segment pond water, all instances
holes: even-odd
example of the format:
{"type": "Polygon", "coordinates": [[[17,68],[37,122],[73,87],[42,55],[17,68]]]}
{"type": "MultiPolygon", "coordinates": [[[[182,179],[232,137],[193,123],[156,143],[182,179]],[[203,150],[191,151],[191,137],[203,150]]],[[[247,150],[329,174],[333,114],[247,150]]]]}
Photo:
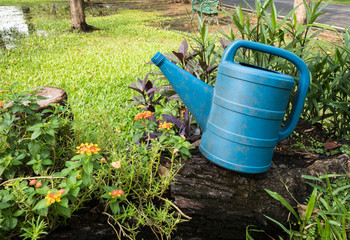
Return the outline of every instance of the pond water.
{"type": "Polygon", "coordinates": [[[29,29],[27,24],[25,20],[23,11],[21,7],[15,6],[0,6],[0,46],[4,47],[8,49],[15,47],[15,43],[16,39],[20,36],[29,36],[29,29]]]}

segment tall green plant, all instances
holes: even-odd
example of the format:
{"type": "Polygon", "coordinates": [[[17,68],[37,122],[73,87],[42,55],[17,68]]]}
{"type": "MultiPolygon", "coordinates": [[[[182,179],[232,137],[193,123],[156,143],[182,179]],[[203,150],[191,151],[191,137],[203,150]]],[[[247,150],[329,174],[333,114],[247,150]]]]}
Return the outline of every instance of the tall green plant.
{"type": "Polygon", "coordinates": [[[313,181],[309,183],[314,189],[307,202],[306,205],[298,204],[298,211],[295,211],[294,209],[282,196],[275,192],[267,190],[268,194],[277,200],[288,209],[295,218],[297,222],[290,222],[289,227],[288,228],[279,222],[267,216],[267,218],[278,225],[289,235],[290,239],[328,239],[347,240],[350,233],[350,229],[349,225],[350,221],[350,216],[349,212],[350,208],[349,199],[350,183],[347,175],[326,174],[318,177],[306,175],[303,175],[304,178],[313,181]],[[337,178],[332,182],[330,180],[335,178],[337,178]]]}
{"type": "Polygon", "coordinates": [[[343,35],[343,40],[342,44],[336,44],[331,47],[318,41],[316,43],[321,51],[311,58],[308,64],[312,77],[312,81],[307,99],[307,103],[304,112],[304,117],[314,122],[320,122],[332,135],[345,136],[350,134],[350,129],[349,125],[350,121],[350,112],[349,108],[350,104],[350,64],[349,60],[350,56],[350,30],[348,28],[343,35]]]}
{"type": "Polygon", "coordinates": [[[196,68],[198,70],[193,72],[196,74],[194,75],[206,83],[210,85],[214,85],[216,76],[216,71],[218,66],[218,62],[220,57],[222,53],[222,49],[216,46],[217,38],[217,32],[213,33],[214,34],[209,34],[209,28],[205,21],[198,16],[198,29],[194,35],[188,35],[188,37],[194,41],[195,45],[192,47],[194,52],[192,55],[195,55],[195,58],[192,58],[192,68],[196,68]]]}

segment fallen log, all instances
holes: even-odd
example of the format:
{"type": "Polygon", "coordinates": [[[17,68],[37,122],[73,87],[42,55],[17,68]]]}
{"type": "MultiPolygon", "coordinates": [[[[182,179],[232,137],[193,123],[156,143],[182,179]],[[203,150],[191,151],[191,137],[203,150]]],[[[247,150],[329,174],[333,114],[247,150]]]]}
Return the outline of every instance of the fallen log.
{"type": "MultiPolygon", "coordinates": [[[[187,215],[192,217],[191,221],[180,224],[177,229],[176,236],[181,239],[245,239],[246,228],[251,225],[256,229],[263,229],[267,234],[276,235],[281,232],[281,228],[267,219],[264,215],[271,217],[288,227],[287,220],[290,216],[285,207],[267,193],[265,189],[279,193],[293,206],[297,205],[292,196],[300,203],[304,203],[306,197],[310,195],[312,189],[302,175],[313,175],[313,176],[336,173],[341,174],[350,169],[349,156],[345,154],[324,159],[316,160],[304,159],[300,156],[291,156],[275,153],[272,165],[268,172],[256,175],[244,174],[228,170],[214,164],[208,160],[196,149],[191,159],[187,160],[176,179],[177,181],[171,187],[171,193],[175,204],[187,215]]],[[[269,239],[265,233],[254,239],[269,239]]]]}

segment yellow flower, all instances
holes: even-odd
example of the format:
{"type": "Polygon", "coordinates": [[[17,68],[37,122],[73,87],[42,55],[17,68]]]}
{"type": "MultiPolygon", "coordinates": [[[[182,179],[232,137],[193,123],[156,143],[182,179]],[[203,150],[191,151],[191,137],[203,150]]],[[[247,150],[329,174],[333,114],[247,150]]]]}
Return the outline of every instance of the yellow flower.
{"type": "Polygon", "coordinates": [[[165,121],[164,122],[159,124],[159,129],[165,129],[169,130],[174,126],[170,123],[165,121]]]}
{"type": "Polygon", "coordinates": [[[98,148],[98,145],[97,144],[89,143],[83,143],[79,146],[75,148],[79,150],[75,153],[81,154],[85,154],[86,153],[87,155],[96,154],[102,149],[98,148]]]}

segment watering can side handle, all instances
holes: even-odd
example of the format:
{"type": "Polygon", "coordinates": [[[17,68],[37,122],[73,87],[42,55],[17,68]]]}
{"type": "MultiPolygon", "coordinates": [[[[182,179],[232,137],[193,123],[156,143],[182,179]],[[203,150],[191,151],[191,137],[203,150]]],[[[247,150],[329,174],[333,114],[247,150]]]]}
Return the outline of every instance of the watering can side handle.
{"type": "Polygon", "coordinates": [[[275,55],[285,59],[293,63],[297,67],[299,76],[299,83],[295,97],[293,103],[291,112],[286,124],[280,131],[278,135],[278,141],[281,141],[288,137],[293,131],[297,124],[302,110],[308,89],[310,81],[310,76],[309,71],[305,63],[297,56],[289,51],[272,46],[245,40],[236,40],[229,45],[226,49],[222,57],[221,62],[228,61],[234,62],[234,57],[238,49],[241,47],[275,55]]]}

